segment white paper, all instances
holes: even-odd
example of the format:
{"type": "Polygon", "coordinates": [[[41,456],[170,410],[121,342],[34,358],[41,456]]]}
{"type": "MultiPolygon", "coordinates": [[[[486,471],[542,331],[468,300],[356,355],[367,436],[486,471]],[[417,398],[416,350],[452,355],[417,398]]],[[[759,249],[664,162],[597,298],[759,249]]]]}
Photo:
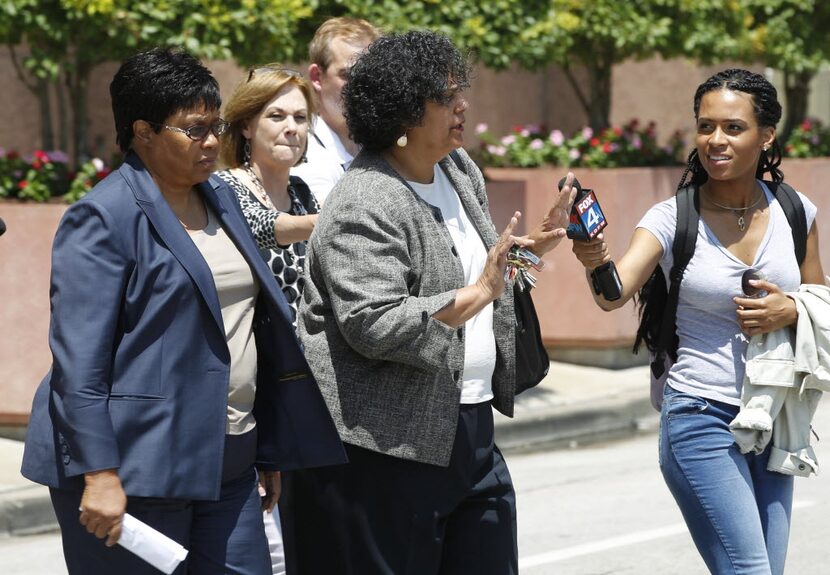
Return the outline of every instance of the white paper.
{"type": "Polygon", "coordinates": [[[181,561],[185,559],[188,553],[187,549],[165,535],[125,512],[122,522],[122,529],[118,544],[125,548],[163,572],[168,575],[172,574],[181,561]]]}

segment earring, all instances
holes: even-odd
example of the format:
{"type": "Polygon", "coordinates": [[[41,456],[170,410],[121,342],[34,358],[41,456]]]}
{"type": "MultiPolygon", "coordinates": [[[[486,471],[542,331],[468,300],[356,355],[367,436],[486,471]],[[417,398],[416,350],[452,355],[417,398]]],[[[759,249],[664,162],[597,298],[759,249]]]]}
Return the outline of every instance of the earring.
{"type": "Polygon", "coordinates": [[[246,139],[243,148],[243,162],[246,167],[250,166],[251,152],[251,144],[249,139],[246,139]]]}
{"type": "Polygon", "coordinates": [[[403,148],[407,145],[408,141],[406,133],[403,134],[403,135],[398,138],[396,142],[397,146],[403,148]]]}
{"type": "Polygon", "coordinates": [[[764,144],[762,148],[764,152],[767,152],[769,150],[769,146],[768,144],[764,144]]]}

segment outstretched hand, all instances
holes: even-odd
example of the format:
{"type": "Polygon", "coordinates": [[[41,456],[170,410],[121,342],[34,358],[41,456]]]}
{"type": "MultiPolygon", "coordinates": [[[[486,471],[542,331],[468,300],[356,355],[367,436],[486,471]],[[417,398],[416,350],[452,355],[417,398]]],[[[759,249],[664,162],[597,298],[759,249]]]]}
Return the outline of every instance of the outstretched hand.
{"type": "Polygon", "coordinates": [[[798,315],[795,302],[784,293],[777,285],[765,280],[750,280],[751,285],[767,292],[766,296],[758,298],[735,297],[734,302],[739,306],[736,312],[739,325],[743,332],[750,336],[768,333],[793,324],[797,321],[798,315]]]}
{"type": "Polygon", "coordinates": [[[515,212],[510,221],[494,246],[489,250],[486,263],[483,271],[476,284],[489,302],[499,298],[505,289],[505,281],[504,277],[508,253],[513,244],[530,249],[534,249],[534,242],[524,237],[517,237],[512,234],[521,216],[521,212],[515,212]]]}
{"type": "Polygon", "coordinates": [[[540,223],[533,228],[525,238],[534,241],[532,251],[538,255],[542,256],[556,247],[566,235],[566,229],[568,225],[570,212],[576,193],[576,189],[573,185],[574,177],[573,173],[568,172],[564,185],[556,193],[553,204],[540,223]]]}

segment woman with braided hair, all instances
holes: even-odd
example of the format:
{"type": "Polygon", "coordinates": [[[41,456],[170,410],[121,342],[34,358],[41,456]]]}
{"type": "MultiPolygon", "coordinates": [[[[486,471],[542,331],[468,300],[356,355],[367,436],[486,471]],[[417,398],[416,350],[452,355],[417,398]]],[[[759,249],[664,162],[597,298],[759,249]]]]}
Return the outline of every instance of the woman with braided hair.
{"type": "MultiPolygon", "coordinates": [[[[682,512],[693,539],[710,572],[720,574],[783,574],[788,541],[794,477],[766,469],[771,447],[759,454],[741,452],[729,427],[739,411],[749,337],[790,326],[794,329],[798,316],[795,301],[784,293],[797,290],[800,284],[824,284],[824,278],[819,258],[815,205],[799,193],[805,211],[807,235],[806,255],[800,267],[795,256],[793,235],[785,213],[763,178],[766,173],[773,182],[782,183],[781,154],[775,127],[782,114],[775,89],[763,76],[737,68],[715,74],[698,87],[693,101],[696,126],[695,145],[678,188],[693,184],[700,210],[695,251],[681,280],[676,317],[677,359],[669,370],[662,403],[660,438],[660,465],[665,479],[682,512]],[[741,278],[752,267],[766,279],[752,280],[752,286],[767,293],[764,297],[749,298],[742,295],[741,278]]],[[[626,253],[616,264],[623,286],[622,298],[612,303],[595,294],[596,303],[605,310],[620,308],[644,286],[659,263],[665,273],[673,268],[672,246],[677,225],[676,197],[654,205],[638,224],[626,253]]],[[[592,269],[612,259],[606,244],[601,237],[591,242],[574,242],[573,251],[586,268],[592,269]]]]}

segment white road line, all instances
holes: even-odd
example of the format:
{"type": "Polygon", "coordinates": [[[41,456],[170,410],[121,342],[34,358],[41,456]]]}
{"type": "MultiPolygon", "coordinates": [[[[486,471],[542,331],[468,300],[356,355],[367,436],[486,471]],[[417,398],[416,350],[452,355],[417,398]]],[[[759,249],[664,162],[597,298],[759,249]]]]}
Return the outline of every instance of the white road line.
{"type": "MultiPolygon", "coordinates": [[[[624,536],[614,537],[592,543],[582,544],[558,550],[520,558],[519,563],[520,569],[534,567],[559,562],[578,557],[667,537],[687,533],[687,528],[684,522],[660,528],[632,533],[624,536]]],[[[795,501],[792,509],[798,509],[813,506],[817,502],[809,501],[795,501]]]]}

